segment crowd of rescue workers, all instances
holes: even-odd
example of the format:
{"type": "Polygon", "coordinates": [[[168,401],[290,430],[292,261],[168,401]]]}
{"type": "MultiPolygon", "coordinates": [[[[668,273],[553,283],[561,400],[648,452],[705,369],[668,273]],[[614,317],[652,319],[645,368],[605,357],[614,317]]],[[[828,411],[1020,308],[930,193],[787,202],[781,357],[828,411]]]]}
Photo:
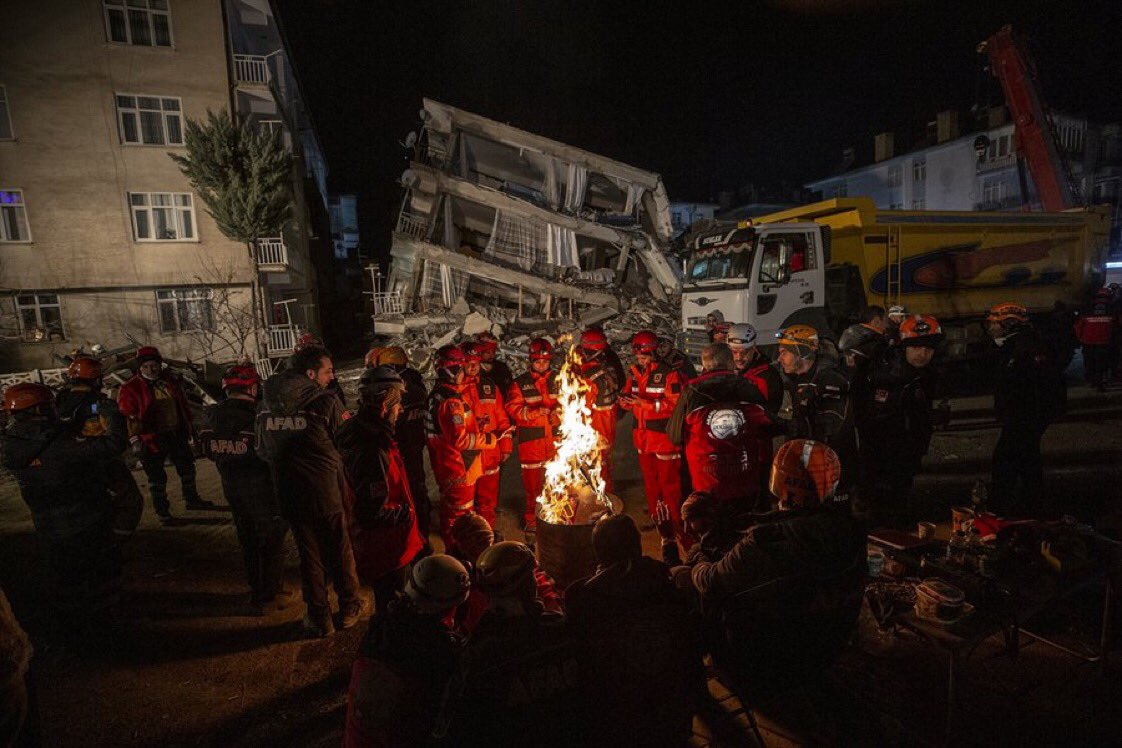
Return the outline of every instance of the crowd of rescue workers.
{"type": "MultiPolygon", "coordinates": [[[[360,588],[372,588],[375,614],[354,663],[347,708],[346,745],[493,743],[640,745],[685,743],[704,687],[704,654],[748,696],[823,669],[854,634],[866,571],[866,531],[874,527],[907,528],[926,516],[911,495],[935,429],[948,418],[937,364],[944,333],[933,316],[871,306],[834,344],[808,325],[791,325],[777,334],[777,359],[769,360],[752,326],[709,315],[700,371],[670,340],[642,330],[630,340],[632,364],[626,368],[601,327],[588,327],[574,340],[608,494],[616,493],[613,458],[618,422],[628,411],[646,500],[640,524],[625,512],[603,516],[591,531],[598,572],[561,590],[539,567],[534,552],[538,500],[559,427],[557,370],[564,351],[543,337],[529,343],[527,371],[513,375],[490,332],[437,350],[431,390],[400,346],[375,347],[367,354],[356,407],[349,412],[328,351],[312,336],[303,337],[285,369],[263,381],[249,363],[231,366],[221,379],[225,396],[197,425],[181,382],[152,346],[138,349],[135,374],[112,401],[102,390],[102,365],[95,357],[76,356],[58,392],[40,384],[13,384],[5,392],[4,466],[16,476],[57,581],[52,599],[52,637],[73,648],[99,647],[128,627],[120,607],[122,542],[136,529],[144,502],[123,453],[142,464],[155,514],[173,524],[165,463],[177,471],[187,511],[218,509],[195,486],[196,447],[216,464],[243,554],[250,596],[245,614],[262,615],[295,604],[284,585],[285,543],[290,530],[298,550],[304,606],[300,635],[323,638],[368,616],[370,604],[360,588]],[[496,529],[501,471],[516,466],[522,477],[521,540],[504,540],[496,529]],[[643,556],[641,531],[658,530],[663,559],[643,556]],[[424,451],[437,489],[434,529],[424,451]]],[[[993,307],[988,316],[995,412],[1002,431],[993,454],[989,509],[1003,516],[1041,514],[1041,437],[1067,401],[1061,357],[1033,325],[1024,306],[1010,302],[993,307]]],[[[1100,388],[1118,368],[1119,293],[1104,288],[1077,324],[1089,379],[1100,388]]]]}

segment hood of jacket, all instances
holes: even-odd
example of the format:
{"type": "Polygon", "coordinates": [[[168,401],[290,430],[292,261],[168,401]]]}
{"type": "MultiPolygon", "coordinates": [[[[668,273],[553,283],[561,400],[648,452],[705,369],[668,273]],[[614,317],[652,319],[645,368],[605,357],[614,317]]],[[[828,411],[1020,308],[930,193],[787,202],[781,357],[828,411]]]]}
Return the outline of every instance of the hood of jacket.
{"type": "Polygon", "coordinates": [[[3,466],[11,471],[27,468],[45,450],[60,431],[61,424],[45,420],[30,420],[30,421],[11,423],[3,434],[3,466]]]}
{"type": "Polygon", "coordinates": [[[264,385],[263,401],[272,413],[280,415],[292,415],[319,397],[329,395],[329,391],[320,387],[303,373],[290,369],[269,378],[264,385]]]}
{"type": "Polygon", "coordinates": [[[697,407],[722,402],[750,402],[757,397],[755,388],[742,376],[732,371],[726,371],[722,370],[701,375],[690,383],[694,390],[696,399],[693,404],[697,407]]]}

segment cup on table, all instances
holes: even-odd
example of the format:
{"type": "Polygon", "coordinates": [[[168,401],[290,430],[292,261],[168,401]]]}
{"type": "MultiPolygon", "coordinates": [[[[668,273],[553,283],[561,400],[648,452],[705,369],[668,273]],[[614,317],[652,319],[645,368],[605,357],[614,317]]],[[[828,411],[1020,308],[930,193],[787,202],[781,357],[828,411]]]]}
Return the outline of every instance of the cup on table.
{"type": "Polygon", "coordinates": [[[930,539],[935,536],[936,528],[935,523],[929,522],[919,522],[917,525],[917,536],[921,539],[930,539]]]}

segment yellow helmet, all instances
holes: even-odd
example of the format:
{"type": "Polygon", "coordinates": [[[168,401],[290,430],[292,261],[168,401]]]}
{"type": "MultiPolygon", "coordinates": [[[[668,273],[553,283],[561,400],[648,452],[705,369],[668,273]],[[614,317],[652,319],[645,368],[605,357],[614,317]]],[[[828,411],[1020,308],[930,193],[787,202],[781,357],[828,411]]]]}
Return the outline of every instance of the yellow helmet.
{"type": "Polygon", "coordinates": [[[786,345],[803,347],[816,352],[819,348],[819,336],[817,331],[813,327],[804,324],[790,325],[776,334],[780,346],[786,345]]]}

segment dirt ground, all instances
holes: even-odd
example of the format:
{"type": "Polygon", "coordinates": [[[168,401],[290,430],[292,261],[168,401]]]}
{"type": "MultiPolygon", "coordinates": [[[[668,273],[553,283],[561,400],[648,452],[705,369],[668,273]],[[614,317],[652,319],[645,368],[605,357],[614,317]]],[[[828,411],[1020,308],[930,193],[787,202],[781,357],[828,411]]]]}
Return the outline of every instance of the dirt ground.
{"type": "MultiPolygon", "coordinates": [[[[171,526],[160,525],[149,508],[127,552],[125,636],[114,650],[63,656],[41,641],[49,583],[40,546],[14,482],[0,484],[0,582],[38,647],[33,676],[44,746],[136,745],[338,745],[349,667],[366,624],[321,641],[293,641],[290,636],[304,609],[298,601],[284,611],[260,619],[244,615],[246,592],[233,527],[228,512],[184,512],[174,476],[171,481],[172,510],[184,519],[171,526]]],[[[768,745],[823,743],[922,745],[942,742],[947,672],[945,656],[904,635],[881,634],[866,616],[857,645],[848,650],[817,691],[785,697],[757,712],[768,745]]],[[[997,637],[984,641],[960,669],[956,744],[1116,744],[1122,725],[1117,699],[1122,692],[1122,667],[1112,663],[1104,669],[1027,639],[1017,659],[1004,654],[997,637]]],[[[1072,389],[1070,412],[1044,436],[1048,490],[1063,505],[1117,537],[1122,526],[1119,505],[1122,466],[1122,387],[1100,395],[1078,385],[1072,389]]],[[[988,478],[989,456],[997,436],[985,398],[955,400],[953,426],[938,434],[917,487],[933,519],[947,519],[950,505],[964,502],[975,479],[988,478]]],[[[712,705],[696,723],[695,745],[742,745],[750,742],[738,703],[716,682],[711,680],[712,705]]],[[[643,512],[641,483],[626,427],[616,450],[617,489],[637,520],[643,512]]],[[[1094,636],[1102,592],[1072,605],[1072,614],[1047,622],[1056,632],[1094,636]]],[[[513,462],[503,476],[501,529],[508,538],[519,538],[520,482],[513,462]]],[[[223,502],[214,466],[199,462],[199,481],[203,497],[223,502]]],[[[290,540],[288,552],[289,586],[298,590],[297,557],[290,540]]],[[[650,531],[644,537],[649,552],[657,553],[657,537],[650,531]]]]}

